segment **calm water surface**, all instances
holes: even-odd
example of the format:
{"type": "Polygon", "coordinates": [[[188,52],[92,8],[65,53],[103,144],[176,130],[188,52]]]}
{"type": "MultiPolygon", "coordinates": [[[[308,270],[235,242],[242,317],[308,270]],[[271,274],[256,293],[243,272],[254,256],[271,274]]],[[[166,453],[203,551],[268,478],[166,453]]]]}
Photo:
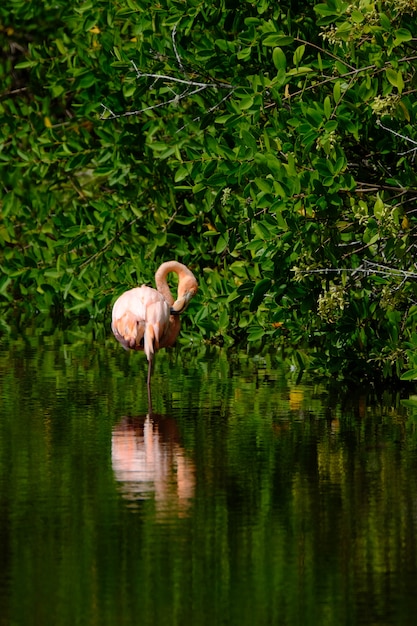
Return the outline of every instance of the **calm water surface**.
{"type": "Polygon", "coordinates": [[[181,351],[158,353],[153,381],[153,413],[149,413],[146,390],[146,365],[143,355],[125,353],[111,338],[103,344],[84,334],[57,333],[45,338],[35,332],[3,338],[0,344],[0,626],[58,626],[271,625],[415,625],[417,617],[417,402],[386,393],[381,396],[352,388],[335,391],[305,380],[297,383],[275,357],[235,354],[183,346],[181,351]]]}

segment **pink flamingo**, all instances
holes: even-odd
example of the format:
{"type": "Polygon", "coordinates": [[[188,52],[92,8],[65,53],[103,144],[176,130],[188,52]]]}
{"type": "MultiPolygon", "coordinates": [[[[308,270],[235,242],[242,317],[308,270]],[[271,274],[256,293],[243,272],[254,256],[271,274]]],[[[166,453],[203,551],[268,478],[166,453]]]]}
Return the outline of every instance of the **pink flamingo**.
{"type": "Polygon", "coordinates": [[[175,261],[162,263],[155,275],[156,290],[145,285],[125,291],[115,302],[112,313],[112,332],[125,349],[144,350],[148,360],[148,368],[147,385],[149,393],[154,354],[157,349],[173,346],[180,330],[180,321],[179,314],[185,310],[192,297],[197,293],[198,283],[192,272],[184,265],[175,261]],[[167,282],[167,275],[171,272],[178,274],[178,292],[176,301],[172,295],[167,282]]]}

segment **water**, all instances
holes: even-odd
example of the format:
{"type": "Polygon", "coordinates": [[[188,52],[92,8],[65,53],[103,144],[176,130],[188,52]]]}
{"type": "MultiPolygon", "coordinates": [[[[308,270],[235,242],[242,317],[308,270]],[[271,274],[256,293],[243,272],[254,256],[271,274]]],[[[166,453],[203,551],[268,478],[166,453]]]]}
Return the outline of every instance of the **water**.
{"type": "Polygon", "coordinates": [[[146,390],[146,365],[143,355],[125,353],[113,340],[99,341],[86,334],[57,333],[45,338],[37,332],[3,339],[0,348],[0,626],[72,626],[257,625],[414,625],[417,612],[417,403],[386,392],[381,396],[352,389],[334,389],[305,380],[297,383],[276,358],[186,347],[158,354],[153,380],[153,413],[149,414],[146,390]]]}

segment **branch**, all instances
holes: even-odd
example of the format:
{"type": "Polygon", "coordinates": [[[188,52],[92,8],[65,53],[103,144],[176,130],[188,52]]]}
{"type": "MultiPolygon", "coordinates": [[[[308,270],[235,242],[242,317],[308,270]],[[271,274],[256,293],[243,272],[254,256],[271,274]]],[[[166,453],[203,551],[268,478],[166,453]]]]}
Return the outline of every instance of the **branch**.
{"type": "Polygon", "coordinates": [[[312,270],[305,269],[301,270],[295,267],[290,271],[306,274],[310,274],[317,273],[315,274],[348,273],[354,274],[361,273],[367,276],[376,274],[377,275],[382,275],[386,277],[401,277],[405,280],[410,279],[417,279],[417,273],[388,267],[388,266],[378,263],[374,263],[370,261],[364,261],[363,265],[362,265],[357,268],[328,268],[310,269],[312,270]]]}
{"type": "Polygon", "coordinates": [[[168,82],[175,82],[192,86],[199,86],[207,88],[218,88],[235,89],[232,85],[225,83],[216,82],[212,83],[207,83],[195,81],[187,79],[182,79],[167,75],[161,74],[157,74],[141,72],[137,67],[133,60],[131,62],[137,74],[137,78],[148,77],[146,78],[162,79],[168,82]]]}
{"type": "Polygon", "coordinates": [[[340,62],[346,66],[352,68],[350,69],[355,70],[354,66],[348,63],[340,57],[323,48],[323,47],[317,45],[311,42],[309,42],[298,37],[295,37],[294,40],[295,41],[302,44],[307,45],[314,48],[318,50],[324,54],[340,62]]]}
{"type": "Polygon", "coordinates": [[[181,59],[177,50],[175,40],[177,25],[176,23],[173,29],[171,34],[172,38],[172,42],[174,53],[176,57],[178,65],[181,71],[184,71],[184,68],[182,64],[181,59]]]}
{"type": "MultiPolygon", "coordinates": [[[[228,93],[214,106],[208,110],[208,114],[219,107],[231,94],[235,87],[229,84],[220,82],[204,82],[170,76],[165,74],[157,74],[144,72],[140,71],[132,59],[131,63],[138,79],[143,78],[151,78],[156,81],[161,80],[166,83],[186,85],[186,89],[181,93],[168,100],[133,111],[117,114],[103,103],[100,106],[105,110],[99,119],[114,119],[131,116],[136,116],[144,112],[154,110],[174,103],[177,104],[183,99],[194,95],[206,89],[227,89],[228,93]]],[[[172,40],[175,56],[180,69],[184,70],[182,62],[176,47],[175,41],[176,27],[173,28],[172,35],[172,40]]],[[[201,118],[198,116],[193,122],[201,118]]]]}
{"type": "MultiPolygon", "coordinates": [[[[219,107],[223,102],[229,98],[232,92],[231,90],[230,92],[225,95],[217,104],[209,108],[206,112],[206,114],[210,114],[211,113],[219,107]]],[[[177,133],[181,131],[188,126],[190,122],[177,129],[176,133],[177,133]]],[[[201,117],[202,116],[197,116],[190,121],[195,122],[200,121],[201,117]]]]}
{"type": "Polygon", "coordinates": [[[205,87],[200,87],[190,92],[186,90],[186,91],[179,95],[177,95],[173,98],[167,101],[162,102],[155,105],[152,105],[139,110],[131,111],[126,112],[121,114],[116,114],[107,107],[101,102],[101,106],[110,113],[110,118],[105,118],[101,117],[101,119],[115,119],[129,116],[138,115],[144,112],[162,107],[172,103],[178,103],[182,99],[186,97],[190,96],[203,90],[205,87]]]}
{"type": "Polygon", "coordinates": [[[384,126],[379,119],[376,122],[377,126],[378,125],[383,129],[400,138],[411,143],[416,147],[412,148],[411,149],[401,153],[398,153],[399,156],[405,155],[411,152],[413,152],[417,151],[417,145],[417,141],[414,140],[395,131],[389,128],[384,126]]]}

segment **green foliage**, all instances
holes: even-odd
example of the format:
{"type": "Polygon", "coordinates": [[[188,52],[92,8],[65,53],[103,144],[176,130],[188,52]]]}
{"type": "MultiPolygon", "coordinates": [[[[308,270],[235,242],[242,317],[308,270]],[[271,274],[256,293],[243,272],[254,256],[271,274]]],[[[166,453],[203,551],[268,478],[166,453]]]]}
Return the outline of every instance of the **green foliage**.
{"type": "Polygon", "coordinates": [[[191,266],[201,278],[200,299],[190,307],[190,333],[210,341],[282,345],[293,351],[295,368],[311,366],[324,373],[395,376],[417,369],[414,353],[417,296],[414,269],[416,221],[413,205],[417,184],[413,159],[416,147],[415,44],[417,37],[416,3],[397,0],[376,5],[366,0],[314,2],[182,2],[166,0],[152,6],[139,0],[80,2],[31,3],[15,0],[0,8],[1,72],[3,88],[0,101],[2,190],[0,232],[0,298],[6,308],[81,313],[101,319],[116,295],[125,288],[151,279],[159,262],[175,256],[191,266]]]}

